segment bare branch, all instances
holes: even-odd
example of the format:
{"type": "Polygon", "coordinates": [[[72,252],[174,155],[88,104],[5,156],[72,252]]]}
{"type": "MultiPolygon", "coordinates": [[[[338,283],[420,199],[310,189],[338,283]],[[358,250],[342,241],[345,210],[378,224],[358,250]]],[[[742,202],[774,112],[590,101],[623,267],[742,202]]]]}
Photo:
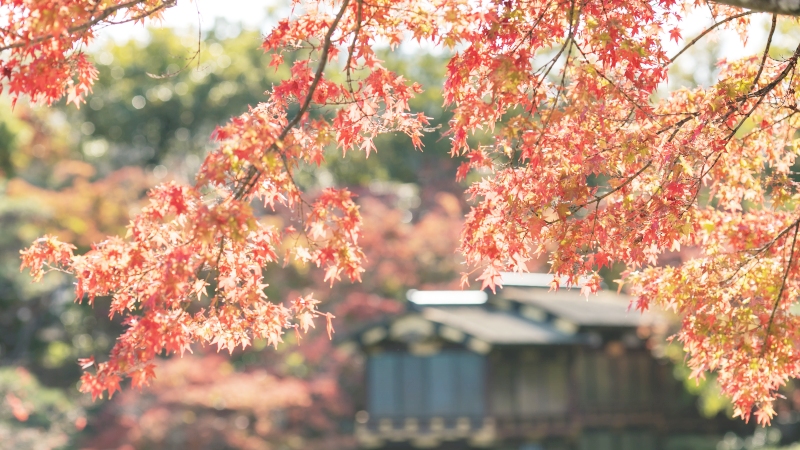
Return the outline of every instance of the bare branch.
{"type": "Polygon", "coordinates": [[[760,64],[758,72],[753,82],[753,89],[755,89],[757,85],[764,68],[769,52],[773,36],[776,28],[777,20],[777,14],[773,14],[772,19],[771,26],[763,56],[760,64]]]}
{"type": "Polygon", "coordinates": [[[786,282],[793,263],[795,247],[798,234],[798,230],[800,230],[800,220],[794,222],[794,232],[792,242],[790,249],[789,260],[785,270],[780,289],[775,300],[766,330],[764,351],[766,349],[766,342],[770,334],[775,315],[786,287],[786,282]]]}
{"type": "Polygon", "coordinates": [[[675,61],[678,57],[695,44],[702,38],[709,33],[721,25],[733,20],[749,15],[753,14],[753,11],[746,11],[741,13],[727,18],[721,21],[715,23],[711,26],[705,30],[691,41],[685,46],[665,64],[665,66],[670,64],[675,61]]]}

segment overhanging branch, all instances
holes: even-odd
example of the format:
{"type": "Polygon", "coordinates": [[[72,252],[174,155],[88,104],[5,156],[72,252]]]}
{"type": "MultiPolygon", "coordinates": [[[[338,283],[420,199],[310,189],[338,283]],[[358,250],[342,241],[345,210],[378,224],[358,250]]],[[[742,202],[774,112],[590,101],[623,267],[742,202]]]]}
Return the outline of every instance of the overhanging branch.
{"type": "Polygon", "coordinates": [[[775,13],[785,15],[800,16],[800,0],[712,0],[716,3],[740,7],[755,11],[775,13]]]}

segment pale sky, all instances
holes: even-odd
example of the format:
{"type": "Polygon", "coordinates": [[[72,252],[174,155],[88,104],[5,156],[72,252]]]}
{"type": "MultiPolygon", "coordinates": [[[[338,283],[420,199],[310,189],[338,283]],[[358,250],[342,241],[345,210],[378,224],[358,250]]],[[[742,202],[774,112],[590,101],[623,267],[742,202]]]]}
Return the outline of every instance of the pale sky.
{"type": "MultiPolygon", "coordinates": [[[[161,25],[149,22],[149,26],[161,26],[180,29],[197,29],[198,23],[204,31],[212,28],[216,19],[224,19],[233,24],[240,24],[247,28],[257,28],[266,33],[274,23],[275,18],[288,15],[290,0],[179,0],[177,5],[167,10],[161,25]]],[[[716,38],[720,44],[723,56],[729,59],[737,59],[743,56],[763,51],[767,33],[766,26],[770,17],[765,14],[759,14],[753,20],[755,26],[746,46],[742,44],[738,37],[732,32],[719,33],[716,38]]],[[[134,38],[143,40],[147,39],[147,31],[143,25],[124,24],[112,26],[100,31],[98,45],[109,39],[119,42],[134,38]]],[[[689,40],[711,23],[710,15],[704,7],[688,15],[681,25],[684,39],[689,40]]],[[[689,55],[684,55],[676,62],[686,71],[691,71],[695,63],[689,55]]],[[[685,43],[676,44],[671,41],[666,45],[668,54],[675,54],[685,43]]]]}
{"type": "MultiPolygon", "coordinates": [[[[247,28],[258,28],[265,32],[273,23],[268,18],[268,10],[277,11],[287,8],[289,0],[179,0],[176,6],[166,10],[163,21],[160,25],[152,22],[147,22],[147,26],[165,27],[183,29],[197,29],[198,22],[203,29],[210,29],[217,18],[222,18],[234,24],[240,24],[247,28]]],[[[144,24],[121,24],[102,29],[98,37],[100,42],[110,39],[117,41],[124,41],[132,38],[145,39],[147,34],[144,24]]]]}
{"type": "MultiPolygon", "coordinates": [[[[223,18],[230,22],[244,25],[248,28],[258,28],[266,32],[273,23],[268,18],[268,11],[287,13],[290,0],[179,0],[177,5],[167,10],[161,26],[184,29],[197,27],[198,23],[204,28],[211,28],[216,18],[223,18]]],[[[760,32],[753,36],[745,49],[738,40],[731,35],[721,35],[720,39],[726,55],[740,56],[743,50],[752,53],[762,47],[766,32],[759,27],[760,32]]],[[[144,38],[147,34],[143,25],[124,24],[110,27],[100,33],[100,39],[126,40],[133,37],[144,38]]],[[[685,30],[684,37],[690,37],[700,30],[704,24],[708,24],[710,17],[707,10],[702,8],[695,13],[690,14],[682,26],[685,30]]],[[[764,24],[767,20],[768,16],[763,14],[757,20],[764,24]]],[[[677,48],[674,43],[670,43],[670,48],[677,48]]],[[[150,26],[156,25],[150,22],[150,26]]]]}

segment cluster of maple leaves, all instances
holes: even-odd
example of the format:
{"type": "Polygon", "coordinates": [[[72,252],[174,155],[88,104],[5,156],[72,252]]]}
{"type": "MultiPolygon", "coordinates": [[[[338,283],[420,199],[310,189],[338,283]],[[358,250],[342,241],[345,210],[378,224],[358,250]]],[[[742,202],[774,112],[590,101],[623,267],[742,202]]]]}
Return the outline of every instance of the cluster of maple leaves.
{"type": "MultiPolygon", "coordinates": [[[[351,433],[340,433],[339,422],[352,420],[364,380],[362,368],[348,352],[334,344],[325,333],[311,333],[302,336],[302,345],[284,345],[274,352],[257,351],[265,342],[254,342],[255,349],[235,349],[232,357],[216,355],[213,348],[194,348],[194,354],[179,358],[160,359],[156,364],[156,377],[145,390],[126,390],[115,394],[90,421],[101,433],[92,434],[83,444],[86,448],[116,448],[127,445],[169,449],[175,446],[174,434],[185,436],[185,443],[202,448],[217,448],[224,445],[237,448],[264,448],[264,443],[296,445],[308,450],[353,448],[356,444],[351,433]],[[240,428],[243,418],[250,418],[247,429],[240,428]],[[245,369],[230,372],[232,363],[245,369]]],[[[375,195],[364,189],[359,191],[359,203],[364,221],[363,234],[359,242],[367,256],[362,283],[354,286],[340,284],[325,290],[327,283],[317,275],[302,280],[313,283],[307,290],[314,291],[334,315],[337,333],[361,329],[364,324],[401,312],[403,305],[391,298],[395,292],[404,293],[403,286],[456,288],[461,259],[454,252],[463,215],[458,197],[436,190],[436,199],[419,206],[420,220],[404,223],[402,210],[393,207],[393,194],[375,195]]],[[[297,273],[289,271],[267,271],[267,279],[271,284],[271,298],[291,298],[298,288],[297,273]],[[287,272],[295,281],[286,280],[287,272]]]]}
{"type": "MultiPolygon", "coordinates": [[[[713,85],[655,95],[666,82],[669,66],[678,56],[665,53],[664,36],[681,39],[675,27],[694,6],[709,7],[716,19],[711,28],[747,29],[752,12],[704,1],[488,0],[346,0],[296,2],[295,16],[282,20],[263,41],[278,66],[286,52],[298,52],[289,78],[267,93],[270,98],[216,131],[219,147],[208,155],[193,186],[163,185],[150,192],[150,205],[130,223],[128,236],[99,242],[87,255],[73,255],[71,246],[45,236],[23,253],[23,263],[37,279],[47,270],[65,270],[76,277],[78,299],[112,296],[112,313],[124,315],[128,326],[109,358],[83,377],[83,389],[95,395],[114,392],[125,375],[137,386],[152,378],[152,359],[161,352],[182,352],[199,339],[230,349],[260,336],[277,345],[286,329],[306,329],[319,314],[313,298],[299,298],[286,307],[265,299],[262,270],[297,232],[260,223],[249,204],[255,201],[292,208],[302,222],[302,244],[287,247],[297,258],[326,268],[326,280],[359,279],[364,258],[358,242],[361,223],[357,206],[348,190],[329,189],[310,200],[292,178],[298,165],[320,163],[327,148],[374,150],[374,137],[385,132],[404,132],[418,148],[429,119],[409,110],[408,101],[422,87],[384,68],[376,55],[376,42],[395,48],[406,39],[424,40],[456,52],[448,66],[443,99],[455,112],[446,134],[452,139],[452,155],[466,158],[459,177],[474,171],[483,177],[467,190],[474,203],[462,233],[461,250],[487,289],[499,285],[501,270],[525,271],[530,260],[547,251],[554,275],[591,276],[587,294],[600,288],[598,270],[616,261],[625,262],[638,310],[655,305],[672,309],[685,317],[677,338],[683,342],[696,375],[716,369],[722,390],[733,399],[736,415],[769,423],[778,389],[788,378],[800,375],[800,318],[791,311],[800,287],[796,242],[800,221],[794,209],[800,198],[790,170],[798,153],[796,71],[800,48],[786,58],[772,59],[768,52],[735,61],[719,61],[719,81],[713,85]],[[700,256],[677,267],[655,267],[659,254],[683,246],[698,246],[700,256]],[[188,305],[203,296],[212,297],[208,307],[190,315],[188,305]],[[491,141],[474,139],[476,132],[491,130],[491,141]],[[345,74],[325,68],[337,61],[345,74]]],[[[0,29],[0,49],[3,53],[2,89],[51,103],[66,93],[75,102],[87,93],[96,73],[80,51],[99,24],[155,16],[170,3],[159,1],[77,0],[13,1],[1,11],[9,28],[0,29]]]]}

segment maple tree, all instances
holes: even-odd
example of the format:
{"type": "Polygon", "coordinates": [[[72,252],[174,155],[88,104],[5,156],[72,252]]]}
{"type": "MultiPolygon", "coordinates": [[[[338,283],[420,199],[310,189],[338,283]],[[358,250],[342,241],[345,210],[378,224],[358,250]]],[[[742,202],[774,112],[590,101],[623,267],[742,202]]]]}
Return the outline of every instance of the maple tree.
{"type": "MultiPolygon", "coordinates": [[[[285,306],[266,299],[263,268],[284,256],[325,268],[325,281],[360,280],[364,261],[359,208],[349,190],[329,188],[312,198],[301,190],[293,177],[303,164],[320,164],[327,147],[374,152],[377,135],[393,132],[406,134],[416,148],[430,128],[427,116],[410,110],[409,102],[423,87],[386,68],[376,56],[376,42],[394,47],[411,38],[455,50],[447,68],[443,99],[454,111],[448,129],[453,155],[466,158],[457,176],[478,175],[468,192],[474,202],[463,229],[460,249],[486,289],[499,286],[501,270],[525,271],[529,262],[547,251],[554,275],[589,276],[587,295],[600,288],[598,270],[620,261],[630,268],[625,277],[641,311],[655,305],[675,310],[685,318],[676,338],[683,342],[696,377],[715,369],[722,391],[733,399],[736,415],[769,423],[779,386],[800,373],[797,351],[800,320],[791,310],[800,287],[797,239],[800,223],[794,210],[799,197],[792,170],[798,150],[795,70],[800,51],[774,58],[769,52],[779,13],[795,14],[791,3],[770,0],[706,3],[716,20],[707,31],[731,27],[744,35],[756,10],[774,13],[766,49],[759,55],[719,63],[719,78],[712,86],[661,92],[670,66],[683,51],[671,56],[664,50],[665,38],[682,41],[678,25],[699,1],[585,1],[345,0],[337,2],[297,2],[298,9],[274,28],[262,42],[276,68],[292,53],[291,75],[268,92],[269,99],[214,131],[217,148],[206,156],[193,187],[169,182],[150,191],[150,204],[129,224],[127,236],[108,238],[83,255],[74,255],[72,246],[48,235],[23,252],[23,264],[39,280],[47,270],[63,270],[75,276],[77,299],[112,296],[112,314],[124,315],[127,328],[104,363],[84,360],[83,390],[95,396],[116,391],[125,376],[137,387],[153,377],[153,358],[161,352],[182,353],[196,340],[231,349],[261,338],[277,346],[286,330],[306,331],[320,315],[315,298],[302,295],[285,306]],[[251,203],[292,209],[303,225],[279,228],[258,218],[251,203]],[[699,256],[673,268],[656,266],[658,255],[683,246],[698,246],[699,256]],[[188,310],[205,296],[212,297],[200,311],[188,310]],[[344,74],[325,69],[337,60],[344,74]],[[472,138],[489,129],[490,140],[472,138]]],[[[0,44],[3,55],[2,87],[12,94],[52,103],[64,95],[77,104],[89,90],[97,73],[81,51],[99,25],[155,18],[173,3],[160,0],[13,2],[4,5],[0,44]]]]}

